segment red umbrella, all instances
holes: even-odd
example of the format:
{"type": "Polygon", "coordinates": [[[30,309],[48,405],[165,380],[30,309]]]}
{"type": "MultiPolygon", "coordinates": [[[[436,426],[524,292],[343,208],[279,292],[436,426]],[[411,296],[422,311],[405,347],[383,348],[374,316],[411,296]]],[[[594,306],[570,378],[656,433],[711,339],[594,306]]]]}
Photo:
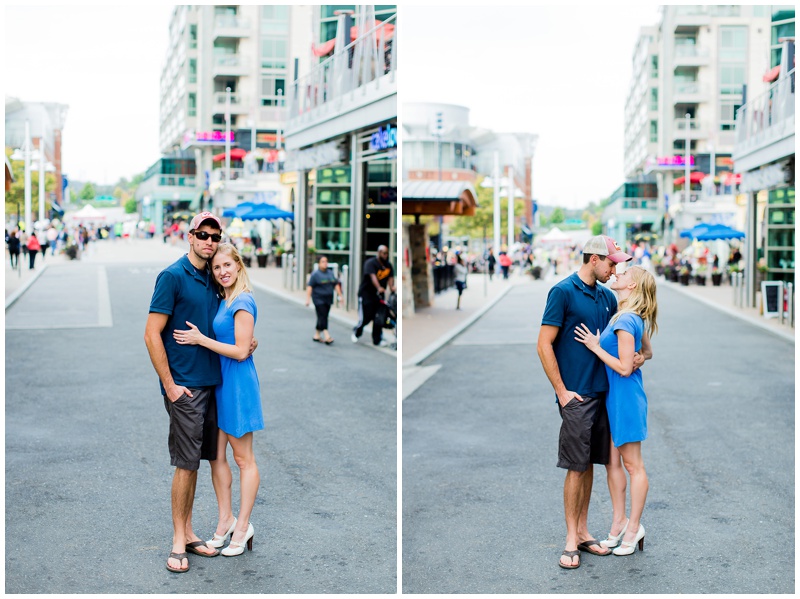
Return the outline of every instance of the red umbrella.
{"type": "MultiPolygon", "coordinates": [[[[231,160],[243,160],[247,153],[244,149],[238,148],[234,148],[230,150],[230,156],[231,160]]],[[[226,156],[224,152],[213,156],[213,161],[216,162],[224,161],[226,156]]]]}
{"type": "MultiPolygon", "coordinates": [[[[690,173],[690,183],[700,183],[708,175],[705,173],[695,171],[690,173]]],[[[685,176],[674,180],[674,185],[683,185],[685,181],[685,176]]]]}

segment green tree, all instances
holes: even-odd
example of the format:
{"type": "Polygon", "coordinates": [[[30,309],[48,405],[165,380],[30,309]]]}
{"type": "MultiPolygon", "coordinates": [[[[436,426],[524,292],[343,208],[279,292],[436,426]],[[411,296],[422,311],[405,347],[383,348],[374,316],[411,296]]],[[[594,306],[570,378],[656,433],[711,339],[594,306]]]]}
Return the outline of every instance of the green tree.
{"type": "Polygon", "coordinates": [[[549,219],[551,224],[557,224],[565,222],[565,216],[563,211],[560,207],[556,207],[551,214],[549,219]]]}
{"type": "Polygon", "coordinates": [[[601,235],[602,233],[603,224],[601,220],[598,220],[593,223],[591,227],[592,233],[592,235],[601,235]]]}
{"type": "MultiPolygon", "coordinates": [[[[492,188],[484,188],[480,186],[483,179],[476,181],[477,200],[478,206],[473,216],[463,216],[456,218],[454,223],[450,227],[451,234],[458,236],[466,235],[473,239],[482,239],[485,231],[487,237],[493,236],[493,211],[494,197],[492,188]]],[[[501,222],[501,236],[507,234],[508,222],[507,214],[508,202],[507,198],[500,198],[501,222]]],[[[524,200],[514,200],[515,215],[521,214],[524,209],[524,200]]],[[[521,230],[519,226],[515,226],[515,239],[521,230]]]]}
{"type": "Polygon", "coordinates": [[[133,197],[125,202],[125,212],[129,214],[136,213],[137,211],[137,202],[133,197]]]}
{"type": "Polygon", "coordinates": [[[79,198],[83,200],[93,200],[97,195],[95,187],[91,182],[86,182],[83,187],[79,193],[79,198]]]}
{"type": "MultiPolygon", "coordinates": [[[[19,208],[20,218],[24,220],[24,190],[25,186],[24,167],[24,161],[10,159],[13,149],[6,146],[6,155],[10,161],[14,180],[5,195],[5,215],[16,215],[19,208]]],[[[33,219],[37,221],[39,210],[39,179],[38,170],[31,172],[31,206],[33,219]]],[[[49,211],[52,205],[48,195],[56,189],[54,173],[45,173],[45,218],[49,217],[49,211]]]]}

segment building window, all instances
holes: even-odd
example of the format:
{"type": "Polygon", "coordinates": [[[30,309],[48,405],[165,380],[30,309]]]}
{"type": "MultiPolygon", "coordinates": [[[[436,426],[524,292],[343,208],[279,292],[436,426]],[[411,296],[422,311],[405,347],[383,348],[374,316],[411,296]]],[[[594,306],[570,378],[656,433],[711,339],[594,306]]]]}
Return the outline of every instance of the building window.
{"type": "Polygon", "coordinates": [[[744,63],[747,57],[747,26],[720,26],[720,35],[719,62],[731,62],[744,63]]]}
{"type": "Polygon", "coordinates": [[[285,98],[285,78],[267,77],[262,77],[262,83],[261,106],[278,106],[282,104],[282,99],[285,98]]]}
{"type": "Polygon", "coordinates": [[[650,120],[650,142],[654,143],[658,143],[658,124],[657,120],[650,120]]]}
{"type": "Polygon", "coordinates": [[[189,75],[188,80],[189,84],[197,82],[197,63],[196,59],[189,59],[189,75]]]}
{"type": "Polygon", "coordinates": [[[650,72],[650,78],[658,78],[659,75],[658,70],[659,66],[658,55],[651,55],[650,72]]]}
{"type": "Polygon", "coordinates": [[[196,116],[196,94],[191,92],[188,96],[188,104],[187,115],[191,117],[196,116]]]}
{"type": "Polygon", "coordinates": [[[262,37],[261,42],[261,65],[262,69],[287,69],[288,40],[284,37],[282,38],[268,37],[262,37]]]}
{"type": "Polygon", "coordinates": [[[658,111],[658,88],[651,88],[650,100],[650,104],[649,109],[652,111],[658,111]]]}
{"type": "Polygon", "coordinates": [[[197,49],[197,24],[191,24],[189,30],[189,39],[190,37],[189,46],[190,49],[197,49]]]}

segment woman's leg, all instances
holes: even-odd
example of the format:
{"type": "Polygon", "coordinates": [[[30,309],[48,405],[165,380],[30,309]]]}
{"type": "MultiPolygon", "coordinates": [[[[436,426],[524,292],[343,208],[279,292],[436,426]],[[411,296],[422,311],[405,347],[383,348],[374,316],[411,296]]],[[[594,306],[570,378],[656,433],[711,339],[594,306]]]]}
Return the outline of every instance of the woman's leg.
{"type": "Polygon", "coordinates": [[[233,521],[231,492],[232,480],[232,475],[230,467],[227,461],[227,457],[226,453],[228,440],[228,435],[219,429],[218,436],[217,459],[210,462],[212,477],[212,481],[218,503],[219,520],[215,533],[221,536],[227,533],[233,521]]]}
{"type": "Polygon", "coordinates": [[[331,307],[331,304],[321,304],[318,309],[319,318],[319,322],[318,326],[324,340],[330,340],[331,336],[328,331],[328,318],[331,307]]]}
{"type": "Polygon", "coordinates": [[[610,444],[610,459],[609,463],[606,467],[607,475],[607,481],[612,504],[613,512],[612,524],[609,535],[614,536],[618,535],[624,526],[627,520],[626,515],[626,495],[627,479],[622,465],[621,456],[618,450],[614,445],[612,440],[610,444]]]}
{"type": "Polygon", "coordinates": [[[631,442],[620,446],[619,450],[625,467],[630,475],[631,502],[630,523],[623,540],[630,542],[634,539],[640,525],[640,521],[649,487],[649,483],[641,455],[641,442],[631,442]]]}
{"type": "Polygon", "coordinates": [[[232,537],[232,541],[242,542],[247,532],[251,514],[257,494],[260,481],[260,476],[256,463],[252,445],[253,435],[251,431],[240,438],[229,437],[229,441],[233,450],[234,459],[240,470],[240,507],[238,518],[237,527],[232,537]]]}
{"type": "Polygon", "coordinates": [[[314,305],[316,313],[317,318],[315,330],[315,334],[314,339],[321,339],[320,333],[327,327],[323,325],[323,316],[322,311],[323,305],[315,303],[314,305]]]}

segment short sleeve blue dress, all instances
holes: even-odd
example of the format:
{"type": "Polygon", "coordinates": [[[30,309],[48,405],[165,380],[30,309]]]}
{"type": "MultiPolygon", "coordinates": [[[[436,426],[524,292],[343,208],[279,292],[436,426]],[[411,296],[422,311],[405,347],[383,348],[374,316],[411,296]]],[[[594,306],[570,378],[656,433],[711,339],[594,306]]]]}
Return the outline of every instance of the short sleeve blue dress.
{"type": "MultiPolygon", "coordinates": [[[[606,365],[606,370],[609,382],[609,388],[606,403],[612,439],[615,447],[631,442],[644,441],[647,437],[647,400],[644,390],[641,369],[637,369],[628,377],[623,377],[606,365]]],[[[619,358],[618,339],[615,331],[622,330],[634,336],[636,352],[640,351],[644,325],[643,319],[635,313],[623,313],[615,322],[611,322],[600,335],[600,346],[612,356],[619,358]]]]}
{"type": "MultiPolygon", "coordinates": [[[[227,434],[239,438],[250,432],[264,429],[259,382],[252,355],[242,362],[220,355],[222,382],[216,388],[217,415],[218,427],[227,434]]],[[[257,309],[252,293],[242,292],[234,300],[229,307],[224,299],[221,303],[213,324],[216,340],[222,343],[235,345],[235,333],[234,316],[237,311],[244,310],[252,314],[255,322],[257,318],[257,309]]]]}

